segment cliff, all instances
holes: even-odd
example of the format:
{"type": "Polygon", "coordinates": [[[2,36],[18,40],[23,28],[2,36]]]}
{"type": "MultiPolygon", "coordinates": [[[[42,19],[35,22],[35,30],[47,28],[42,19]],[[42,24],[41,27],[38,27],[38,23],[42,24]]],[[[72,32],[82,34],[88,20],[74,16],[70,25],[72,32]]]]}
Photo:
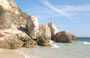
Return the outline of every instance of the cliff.
{"type": "Polygon", "coordinates": [[[0,0],[0,48],[16,48],[23,47],[30,48],[34,47],[38,44],[39,45],[45,46],[49,46],[50,44],[50,40],[53,40],[57,42],[62,42],[67,43],[76,42],[76,40],[77,40],[75,36],[68,32],[64,31],[59,31],[52,22],[48,23],[39,24],[37,17],[33,15],[29,15],[25,13],[19,8],[17,6],[14,1],[15,0],[0,0]]]}

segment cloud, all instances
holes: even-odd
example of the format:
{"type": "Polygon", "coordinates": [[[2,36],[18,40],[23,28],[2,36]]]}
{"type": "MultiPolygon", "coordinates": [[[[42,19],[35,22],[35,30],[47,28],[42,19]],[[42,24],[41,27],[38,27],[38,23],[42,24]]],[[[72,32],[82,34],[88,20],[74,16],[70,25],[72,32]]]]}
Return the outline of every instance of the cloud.
{"type": "Polygon", "coordinates": [[[55,19],[56,18],[56,19],[64,18],[64,20],[68,20],[73,22],[79,22],[80,20],[86,16],[88,17],[90,15],[90,5],[76,5],[75,7],[74,5],[60,5],[59,3],[57,7],[56,5],[52,5],[48,0],[38,0],[39,2],[42,2],[42,4],[39,3],[39,4],[30,3],[30,5],[29,6],[33,8],[28,8],[25,11],[30,14],[35,14],[39,18],[39,20],[46,20],[47,19],[48,20],[48,19],[55,19]],[[42,5],[42,4],[44,4],[42,5]],[[44,5],[44,6],[43,6],[44,5]],[[32,6],[33,6],[33,7],[32,6]],[[88,16],[87,16],[88,15],[88,16]]]}
{"type": "Polygon", "coordinates": [[[90,5],[84,5],[76,6],[66,5],[61,8],[61,7],[58,8],[65,12],[73,12],[73,11],[77,12],[77,11],[81,12],[90,11],[90,5]]]}
{"type": "Polygon", "coordinates": [[[49,2],[48,0],[38,0],[42,2],[43,2],[44,5],[57,12],[60,14],[62,14],[60,15],[66,17],[70,19],[69,15],[61,10],[55,7],[50,3],[49,2]]]}

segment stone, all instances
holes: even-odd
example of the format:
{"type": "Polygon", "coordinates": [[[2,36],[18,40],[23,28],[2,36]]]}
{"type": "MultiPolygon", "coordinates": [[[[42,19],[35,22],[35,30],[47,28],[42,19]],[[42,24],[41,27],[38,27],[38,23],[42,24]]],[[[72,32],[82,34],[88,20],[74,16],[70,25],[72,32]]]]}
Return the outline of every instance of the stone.
{"type": "Polygon", "coordinates": [[[20,40],[19,40],[17,36],[9,34],[6,34],[2,37],[0,37],[0,48],[12,49],[19,48],[23,46],[23,42],[20,40]]]}
{"type": "Polygon", "coordinates": [[[20,40],[24,42],[24,43],[23,47],[30,48],[32,48],[36,46],[37,45],[36,40],[35,42],[32,38],[31,40],[31,37],[28,37],[30,36],[25,33],[21,32],[22,33],[18,33],[17,36],[20,40]]]}
{"type": "Polygon", "coordinates": [[[39,36],[37,40],[37,44],[43,46],[49,46],[50,44],[50,42],[49,42],[51,39],[51,32],[49,27],[47,23],[42,23],[44,24],[40,24],[38,36],[39,36]]]}
{"type": "Polygon", "coordinates": [[[29,33],[29,36],[33,39],[37,39],[39,31],[39,24],[37,19],[36,16],[32,15],[30,15],[27,20],[26,23],[26,27],[29,33]]]}
{"type": "Polygon", "coordinates": [[[52,40],[53,40],[57,32],[58,34],[59,31],[55,26],[53,22],[49,22],[51,23],[48,23],[49,28],[50,28],[52,40]]]}
{"type": "Polygon", "coordinates": [[[66,43],[70,43],[78,41],[77,40],[77,38],[72,34],[67,31],[60,31],[62,32],[58,32],[55,37],[54,41],[57,42],[66,43]]]}
{"type": "Polygon", "coordinates": [[[14,12],[4,9],[3,6],[0,5],[0,29],[5,29],[16,28],[17,30],[17,27],[22,26],[24,26],[25,28],[26,24],[26,20],[28,16],[28,15],[23,12],[20,12],[20,14],[15,14],[14,12]]]}
{"type": "Polygon", "coordinates": [[[18,8],[14,1],[15,0],[0,0],[0,5],[3,6],[4,9],[11,11],[17,14],[19,14],[18,8]]]}
{"type": "Polygon", "coordinates": [[[36,41],[32,40],[27,40],[29,41],[25,41],[24,46],[24,47],[28,48],[32,48],[36,46],[37,45],[36,41]]]}

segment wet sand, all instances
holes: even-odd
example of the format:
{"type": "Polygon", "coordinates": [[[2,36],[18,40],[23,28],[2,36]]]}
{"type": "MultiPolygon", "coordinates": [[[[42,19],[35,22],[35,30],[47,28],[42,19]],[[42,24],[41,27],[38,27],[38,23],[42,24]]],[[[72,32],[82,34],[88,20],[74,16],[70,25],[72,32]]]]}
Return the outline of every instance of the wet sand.
{"type": "Polygon", "coordinates": [[[25,56],[24,55],[17,52],[15,51],[17,50],[9,49],[0,49],[0,58],[25,58],[25,56]]]}

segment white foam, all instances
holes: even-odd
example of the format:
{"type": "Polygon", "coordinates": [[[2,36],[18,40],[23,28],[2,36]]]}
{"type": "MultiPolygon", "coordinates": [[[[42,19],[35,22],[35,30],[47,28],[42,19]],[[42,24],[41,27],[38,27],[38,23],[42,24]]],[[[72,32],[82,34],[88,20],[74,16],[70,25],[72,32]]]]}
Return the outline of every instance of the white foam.
{"type": "Polygon", "coordinates": [[[84,42],[84,44],[90,44],[90,42],[84,42]]]}
{"type": "Polygon", "coordinates": [[[30,58],[30,56],[29,56],[23,52],[19,50],[17,50],[15,51],[23,55],[24,55],[25,58],[30,58]]]}
{"type": "Polygon", "coordinates": [[[55,42],[51,40],[50,39],[50,43],[53,49],[54,48],[58,48],[59,46],[55,44],[55,42]]]}

